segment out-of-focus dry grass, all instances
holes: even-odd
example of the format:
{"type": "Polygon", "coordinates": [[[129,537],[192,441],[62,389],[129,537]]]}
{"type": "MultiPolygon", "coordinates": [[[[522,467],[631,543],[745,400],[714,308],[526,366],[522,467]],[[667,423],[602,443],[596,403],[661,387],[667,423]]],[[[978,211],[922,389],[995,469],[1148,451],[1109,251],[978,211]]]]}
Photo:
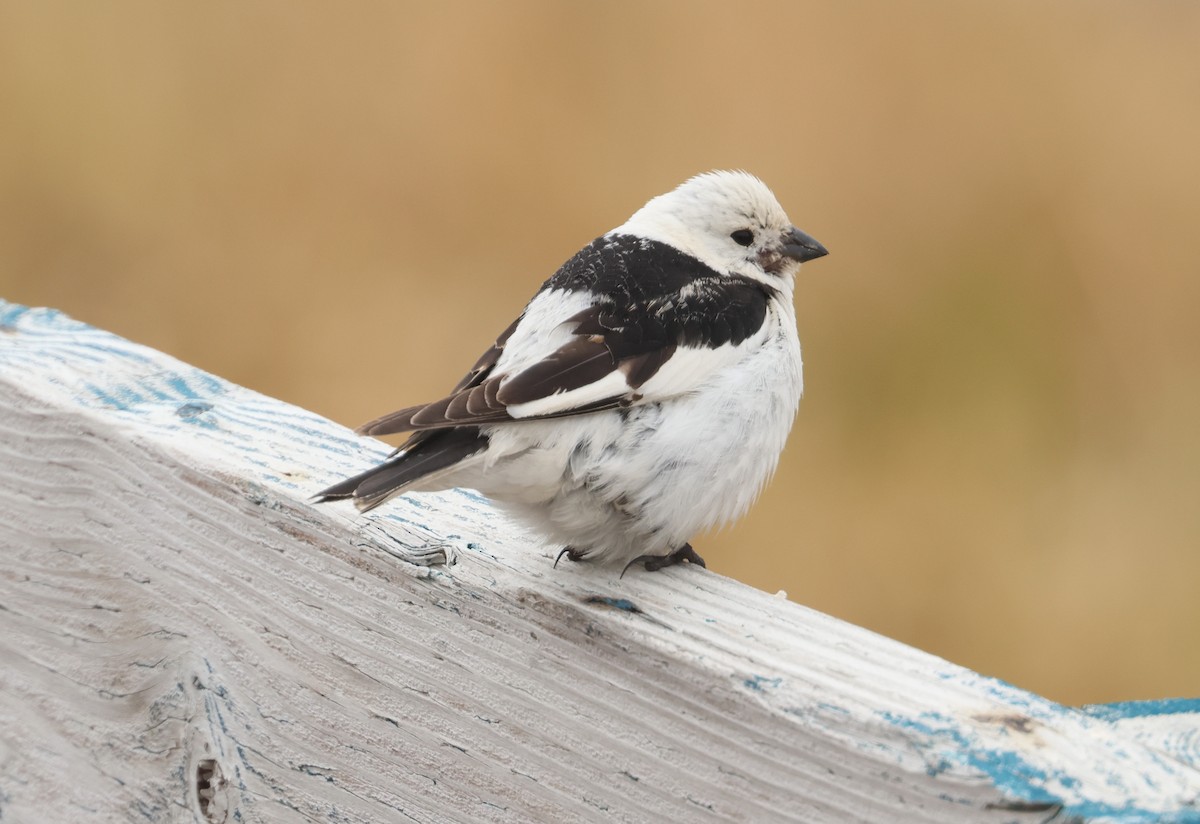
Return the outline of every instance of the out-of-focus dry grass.
{"type": "Polygon", "coordinates": [[[805,268],[796,291],[809,391],[777,479],[745,522],[698,543],[714,569],[1071,703],[1200,694],[1200,250],[1195,227],[1200,214],[1200,5],[1182,3],[618,4],[84,4],[33,2],[0,4],[0,287],[6,299],[54,307],[349,424],[444,391],[562,260],[652,196],[707,168],[746,167],[771,183],[795,222],[827,244],[833,255],[805,268]]]}

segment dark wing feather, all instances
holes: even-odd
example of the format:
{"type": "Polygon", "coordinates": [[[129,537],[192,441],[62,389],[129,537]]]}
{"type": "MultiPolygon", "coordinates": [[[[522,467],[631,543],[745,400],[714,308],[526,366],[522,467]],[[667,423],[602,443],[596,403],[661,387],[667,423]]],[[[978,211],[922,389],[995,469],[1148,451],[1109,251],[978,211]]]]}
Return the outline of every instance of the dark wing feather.
{"type": "MultiPolygon", "coordinates": [[[[460,393],[480,386],[487,379],[503,351],[505,345],[522,318],[518,317],[497,339],[495,343],[481,356],[473,367],[456,386],[450,396],[434,403],[410,407],[393,412],[368,422],[357,428],[356,433],[366,435],[384,435],[410,431],[423,427],[412,424],[412,418],[427,408],[450,402],[460,393]]],[[[483,416],[487,411],[487,407],[480,407],[476,401],[475,406],[483,416]]],[[[488,393],[484,392],[476,399],[486,398],[488,393]]],[[[491,392],[491,398],[495,396],[494,388],[491,392]]]]}
{"type": "Polygon", "coordinates": [[[642,325],[618,318],[611,305],[597,305],[569,318],[566,323],[575,324],[574,337],[543,360],[514,375],[489,376],[503,346],[493,347],[454,393],[431,403],[406,408],[365,424],[358,431],[362,434],[379,435],[418,430],[453,428],[514,420],[507,408],[588,386],[620,369],[624,374],[627,391],[548,414],[524,417],[520,420],[555,418],[629,405],[632,392],[657,372],[675,351],[675,344],[669,341],[663,324],[650,315],[642,325]]]}
{"type": "Polygon", "coordinates": [[[405,445],[404,453],[366,471],[323,490],[316,497],[316,502],[347,498],[353,498],[359,509],[364,511],[377,506],[412,482],[467,458],[486,447],[488,439],[476,428],[465,427],[456,430],[433,432],[419,432],[405,445]]]}
{"type": "Polygon", "coordinates": [[[602,339],[598,340],[592,337],[576,337],[546,358],[510,378],[499,387],[496,398],[505,407],[533,401],[588,385],[602,379],[613,371],[616,363],[613,355],[602,339]]]}
{"type": "Polygon", "coordinates": [[[672,343],[644,353],[631,356],[621,361],[620,368],[625,373],[627,382],[631,388],[637,388],[641,386],[657,373],[670,359],[676,350],[676,346],[672,343]]]}
{"type": "Polygon", "coordinates": [[[454,388],[451,394],[480,385],[491,372],[503,351],[507,342],[518,326],[523,316],[517,318],[497,339],[493,345],[479,359],[469,372],[454,388]]]}

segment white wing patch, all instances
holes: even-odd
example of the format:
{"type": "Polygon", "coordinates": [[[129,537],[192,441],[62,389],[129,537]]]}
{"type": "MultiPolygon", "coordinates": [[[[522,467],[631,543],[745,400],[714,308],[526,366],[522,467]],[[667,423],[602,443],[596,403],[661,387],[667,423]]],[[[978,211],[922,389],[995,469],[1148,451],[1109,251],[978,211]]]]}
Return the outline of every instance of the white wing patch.
{"type": "Polygon", "coordinates": [[[670,358],[648,381],[638,388],[637,393],[642,396],[641,402],[656,402],[697,390],[716,372],[734,363],[743,357],[748,348],[759,345],[753,337],[736,345],[728,343],[716,348],[702,348],[678,347],[670,358]]]}
{"type": "Polygon", "coordinates": [[[604,378],[576,389],[557,393],[525,403],[509,405],[506,410],[512,418],[518,419],[536,416],[554,415],[604,400],[621,397],[630,394],[630,389],[622,372],[614,371],[607,374],[604,378]]]}
{"type": "Polygon", "coordinates": [[[509,338],[492,372],[494,376],[513,375],[547,358],[572,339],[572,328],[563,325],[567,320],[595,303],[595,297],[587,292],[572,292],[556,289],[539,293],[529,303],[520,322],[509,338]]]}

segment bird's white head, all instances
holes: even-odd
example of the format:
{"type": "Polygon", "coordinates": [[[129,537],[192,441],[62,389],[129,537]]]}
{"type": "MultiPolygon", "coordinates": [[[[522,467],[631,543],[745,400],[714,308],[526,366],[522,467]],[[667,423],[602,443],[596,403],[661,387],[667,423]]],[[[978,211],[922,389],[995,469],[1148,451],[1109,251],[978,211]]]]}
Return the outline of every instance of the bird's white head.
{"type": "Polygon", "coordinates": [[[771,190],[757,177],[743,171],[715,171],[695,176],[670,192],[652,199],[627,221],[608,234],[629,234],[665,243],[691,255],[721,273],[742,275],[771,285],[790,280],[801,263],[827,254],[826,249],[816,240],[794,227],[771,190]]]}

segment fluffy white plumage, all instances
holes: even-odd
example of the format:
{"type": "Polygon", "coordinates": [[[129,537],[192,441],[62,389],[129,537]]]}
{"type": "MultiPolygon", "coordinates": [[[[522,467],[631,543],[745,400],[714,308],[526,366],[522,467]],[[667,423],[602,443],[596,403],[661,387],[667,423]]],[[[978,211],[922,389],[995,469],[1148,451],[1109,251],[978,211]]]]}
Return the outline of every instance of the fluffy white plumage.
{"type": "Polygon", "coordinates": [[[362,427],[369,435],[414,430],[418,432],[390,461],[322,492],[322,499],[351,498],[364,510],[404,492],[466,487],[477,489],[575,559],[627,564],[642,559],[650,570],[684,560],[703,563],[687,543],[694,533],[742,516],[774,472],[802,393],[801,357],[792,302],[794,276],[801,263],[827,253],[821,245],[794,227],[770,190],[758,179],[741,171],[703,174],[648,202],[623,224],[587,246],[544,284],[515,323],[446,399],[387,415],[362,427]]]}

